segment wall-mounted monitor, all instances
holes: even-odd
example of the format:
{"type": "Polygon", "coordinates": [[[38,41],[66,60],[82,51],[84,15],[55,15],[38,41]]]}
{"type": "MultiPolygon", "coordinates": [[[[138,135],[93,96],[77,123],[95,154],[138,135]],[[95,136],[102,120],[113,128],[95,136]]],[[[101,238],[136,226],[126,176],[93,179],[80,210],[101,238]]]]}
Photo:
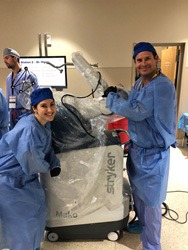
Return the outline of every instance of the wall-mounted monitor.
{"type": "Polygon", "coordinates": [[[66,60],[66,56],[52,56],[40,57],[33,56],[29,57],[20,57],[20,61],[22,68],[34,73],[37,77],[38,79],[38,83],[40,87],[64,88],[67,88],[67,79],[66,60]]]}

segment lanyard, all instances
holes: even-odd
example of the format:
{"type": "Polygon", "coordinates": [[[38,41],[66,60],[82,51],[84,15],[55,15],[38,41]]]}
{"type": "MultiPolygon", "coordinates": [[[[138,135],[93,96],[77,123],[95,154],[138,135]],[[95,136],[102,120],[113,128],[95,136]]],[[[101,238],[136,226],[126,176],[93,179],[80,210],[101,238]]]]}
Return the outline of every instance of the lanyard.
{"type": "MultiPolygon", "coordinates": [[[[144,84],[142,78],[136,87],[137,92],[138,91],[143,87],[144,87],[144,84]]],[[[154,74],[150,81],[158,76],[160,72],[158,72],[154,74]]]]}

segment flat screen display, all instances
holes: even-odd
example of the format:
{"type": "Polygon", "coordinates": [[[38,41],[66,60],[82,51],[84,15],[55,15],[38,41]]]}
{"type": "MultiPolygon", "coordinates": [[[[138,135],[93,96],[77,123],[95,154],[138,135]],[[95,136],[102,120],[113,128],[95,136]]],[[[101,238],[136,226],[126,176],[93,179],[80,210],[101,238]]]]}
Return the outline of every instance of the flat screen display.
{"type": "Polygon", "coordinates": [[[55,87],[67,88],[67,79],[66,60],[66,56],[56,56],[38,57],[32,56],[34,57],[20,57],[20,63],[22,67],[23,70],[24,68],[30,72],[32,72],[36,75],[38,79],[38,83],[40,87],[52,87],[57,88],[55,87]]]}

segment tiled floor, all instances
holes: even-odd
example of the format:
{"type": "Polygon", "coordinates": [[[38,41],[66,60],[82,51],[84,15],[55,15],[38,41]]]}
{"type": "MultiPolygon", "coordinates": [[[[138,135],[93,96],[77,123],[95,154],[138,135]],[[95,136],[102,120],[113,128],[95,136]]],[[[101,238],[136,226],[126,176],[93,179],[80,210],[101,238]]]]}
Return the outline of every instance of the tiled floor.
{"type": "MultiPolygon", "coordinates": [[[[173,210],[178,213],[178,221],[183,222],[186,220],[186,214],[188,211],[188,193],[184,192],[176,192],[179,191],[188,191],[188,147],[183,148],[177,148],[175,149],[171,148],[171,167],[170,171],[168,191],[176,191],[167,194],[166,204],[173,210]]],[[[52,243],[46,240],[42,244],[41,250],[107,250],[142,250],[140,239],[138,234],[132,234],[128,232],[124,232],[122,237],[116,242],[112,242],[108,240],[75,240],[60,242],[56,242],[52,243]]],[[[181,224],[163,217],[162,234],[162,250],[188,250],[188,222],[184,224],[181,224]]],[[[176,218],[176,216],[173,212],[171,217],[176,218]]]]}

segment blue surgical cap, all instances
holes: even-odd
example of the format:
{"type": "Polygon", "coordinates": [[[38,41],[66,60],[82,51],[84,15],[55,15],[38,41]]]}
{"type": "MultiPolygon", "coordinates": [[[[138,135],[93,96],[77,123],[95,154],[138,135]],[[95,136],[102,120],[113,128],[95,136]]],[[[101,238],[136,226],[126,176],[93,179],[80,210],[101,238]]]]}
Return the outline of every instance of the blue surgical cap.
{"type": "Polygon", "coordinates": [[[50,88],[39,88],[37,89],[32,92],[30,97],[31,101],[31,106],[35,106],[36,105],[40,102],[47,99],[52,99],[54,100],[53,94],[50,88]]]}
{"type": "Polygon", "coordinates": [[[147,42],[139,42],[141,43],[137,43],[134,48],[133,58],[134,60],[136,56],[141,52],[145,51],[149,51],[153,53],[154,53],[158,54],[157,53],[155,49],[152,44],[151,44],[147,42]]]}

